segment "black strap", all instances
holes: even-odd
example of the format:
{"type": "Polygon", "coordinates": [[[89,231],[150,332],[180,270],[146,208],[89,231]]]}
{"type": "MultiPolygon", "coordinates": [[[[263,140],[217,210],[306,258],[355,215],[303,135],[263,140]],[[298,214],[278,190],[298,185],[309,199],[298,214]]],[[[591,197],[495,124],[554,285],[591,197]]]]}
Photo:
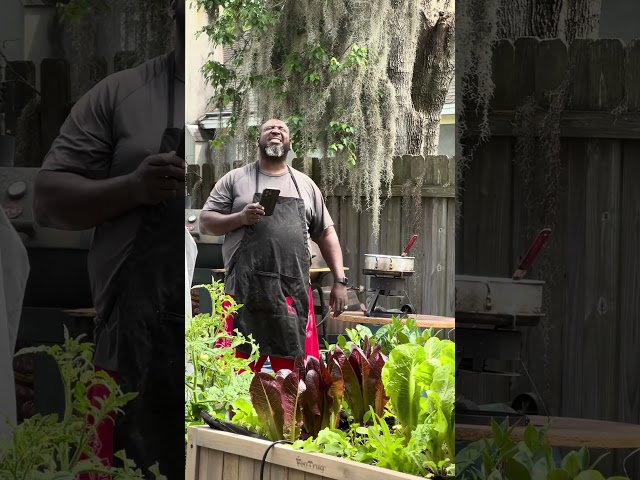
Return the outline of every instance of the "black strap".
{"type": "Polygon", "coordinates": [[[168,56],[168,67],[167,71],[168,79],[168,113],[167,128],[174,128],[175,110],[175,53],[173,50],[168,56]]]}

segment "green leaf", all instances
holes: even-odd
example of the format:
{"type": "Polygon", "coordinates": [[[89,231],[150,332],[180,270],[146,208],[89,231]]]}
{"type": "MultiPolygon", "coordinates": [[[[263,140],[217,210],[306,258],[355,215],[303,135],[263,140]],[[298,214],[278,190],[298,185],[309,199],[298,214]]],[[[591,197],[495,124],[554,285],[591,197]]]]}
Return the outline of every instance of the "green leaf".
{"type": "Polygon", "coordinates": [[[555,470],[550,471],[547,477],[546,476],[546,480],[569,480],[572,478],[566,470],[557,469],[553,469],[555,470]]]}
{"type": "Polygon", "coordinates": [[[605,480],[605,477],[599,472],[595,470],[586,470],[576,475],[578,476],[575,476],[574,480],[605,480]]]}
{"type": "Polygon", "coordinates": [[[538,442],[538,433],[534,426],[530,424],[528,424],[525,429],[524,434],[524,440],[525,444],[529,449],[532,453],[536,451],[539,445],[538,442]]]}
{"type": "Polygon", "coordinates": [[[284,409],[281,401],[280,386],[276,379],[267,373],[261,372],[257,372],[251,382],[250,391],[251,399],[262,424],[264,425],[269,439],[273,441],[281,439],[284,439],[283,429],[284,421],[284,409]]]}
{"type": "Polygon", "coordinates": [[[561,468],[567,471],[572,479],[574,477],[582,470],[579,453],[575,451],[571,451],[564,457],[561,463],[561,468]]]}
{"type": "Polygon", "coordinates": [[[510,480],[512,479],[504,478],[502,475],[497,469],[494,469],[491,473],[487,478],[487,480],[510,480]]]}
{"type": "Polygon", "coordinates": [[[531,473],[523,464],[513,458],[506,461],[504,473],[508,480],[531,480],[531,473]]]}
{"type": "Polygon", "coordinates": [[[390,397],[397,417],[402,426],[406,440],[409,440],[411,432],[417,425],[420,412],[420,402],[421,392],[415,377],[416,370],[426,359],[426,351],[418,345],[407,344],[396,347],[391,353],[382,371],[382,377],[385,390],[390,397]]]}

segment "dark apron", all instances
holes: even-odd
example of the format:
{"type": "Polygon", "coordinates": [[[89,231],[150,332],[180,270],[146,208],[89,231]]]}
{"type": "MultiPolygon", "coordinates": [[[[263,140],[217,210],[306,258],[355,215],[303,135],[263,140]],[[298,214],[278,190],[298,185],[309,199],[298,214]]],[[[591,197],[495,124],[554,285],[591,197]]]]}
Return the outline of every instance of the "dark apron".
{"type": "MultiPolygon", "coordinates": [[[[244,335],[252,335],[259,347],[260,354],[290,359],[305,354],[305,342],[309,308],[309,298],[308,294],[310,258],[308,247],[305,207],[295,178],[287,165],[289,173],[298,193],[298,198],[280,196],[272,216],[263,216],[257,224],[246,227],[245,233],[229,269],[229,274],[235,277],[235,296],[238,303],[243,305],[234,316],[234,326],[244,335]]],[[[258,191],[259,168],[256,161],[256,191],[252,202],[259,202],[261,195],[258,191]]],[[[241,353],[250,354],[250,349],[243,345],[237,347],[241,353]]]]}
{"type": "MultiPolygon", "coordinates": [[[[183,479],[185,469],[184,442],[184,331],[185,327],[184,306],[184,233],[183,229],[184,203],[182,196],[178,194],[175,198],[157,205],[143,207],[142,221],[136,235],[132,251],[118,275],[113,306],[105,318],[109,337],[110,355],[117,360],[118,382],[124,392],[137,392],[138,396],[124,407],[124,415],[118,415],[114,435],[114,451],[124,449],[128,457],[151,478],[148,468],[158,461],[161,473],[171,480],[183,479]]],[[[166,153],[176,150],[184,130],[174,127],[174,56],[170,54],[168,123],[163,135],[159,153],[166,153]]]]}

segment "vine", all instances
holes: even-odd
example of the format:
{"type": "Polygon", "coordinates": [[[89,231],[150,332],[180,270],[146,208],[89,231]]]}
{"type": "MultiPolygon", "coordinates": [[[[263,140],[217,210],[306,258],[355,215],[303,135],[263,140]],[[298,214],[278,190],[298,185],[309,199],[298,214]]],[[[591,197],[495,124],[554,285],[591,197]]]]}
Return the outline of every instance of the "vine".
{"type": "Polygon", "coordinates": [[[456,27],[458,32],[456,46],[457,93],[456,98],[457,124],[456,157],[456,181],[457,201],[456,224],[458,225],[461,218],[462,198],[461,186],[464,174],[478,146],[487,141],[490,137],[489,118],[490,103],[493,97],[495,87],[492,77],[493,48],[497,39],[497,22],[500,9],[498,0],[457,0],[458,13],[456,27]],[[468,133],[466,113],[474,110],[479,120],[478,132],[472,132],[479,138],[475,144],[467,145],[468,133]]]}

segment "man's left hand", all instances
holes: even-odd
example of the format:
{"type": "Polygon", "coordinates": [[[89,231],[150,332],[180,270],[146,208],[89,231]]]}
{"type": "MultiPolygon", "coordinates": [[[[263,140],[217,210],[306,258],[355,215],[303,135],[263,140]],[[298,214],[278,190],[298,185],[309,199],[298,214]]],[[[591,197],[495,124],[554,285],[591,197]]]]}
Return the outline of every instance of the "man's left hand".
{"type": "Polygon", "coordinates": [[[345,309],[347,301],[347,287],[340,283],[334,283],[330,295],[330,305],[333,311],[333,316],[336,317],[340,315],[345,309]]]}

